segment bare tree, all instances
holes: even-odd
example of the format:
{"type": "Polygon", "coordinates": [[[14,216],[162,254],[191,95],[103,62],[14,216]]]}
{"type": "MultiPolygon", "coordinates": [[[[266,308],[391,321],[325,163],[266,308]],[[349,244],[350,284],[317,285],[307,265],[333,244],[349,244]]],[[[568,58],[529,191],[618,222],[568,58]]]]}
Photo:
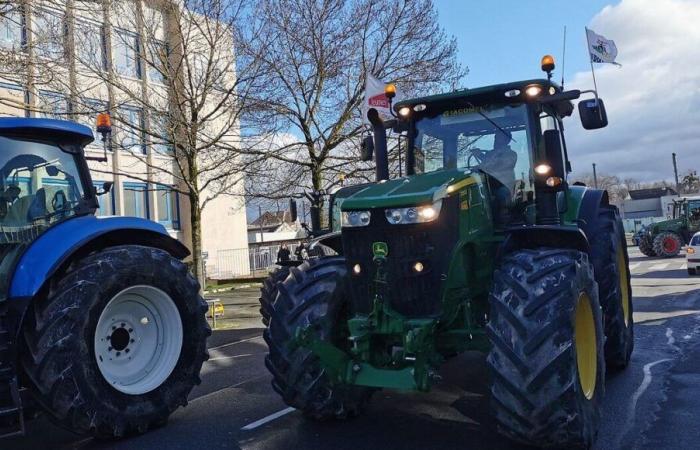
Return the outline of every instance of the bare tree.
{"type": "MultiPolygon", "coordinates": [[[[264,155],[268,157],[247,180],[248,195],[257,198],[279,198],[309,190],[317,191],[328,190],[352,179],[371,180],[371,165],[359,162],[359,139],[365,130],[362,121],[360,107],[364,93],[365,76],[369,72],[382,79],[395,82],[408,94],[423,93],[457,85],[466,72],[456,61],[457,50],[454,38],[448,37],[439,25],[435,8],[431,0],[384,2],[376,0],[262,0],[256,3],[254,18],[270,34],[259,39],[248,39],[243,51],[261,56],[265,82],[256,93],[264,108],[247,117],[246,124],[253,128],[259,124],[274,125],[273,146],[252,151],[253,156],[264,155]]],[[[398,151],[391,151],[392,165],[398,171],[398,151]]]]}
{"type": "Polygon", "coordinates": [[[113,152],[108,163],[92,165],[93,170],[153,183],[157,189],[166,187],[184,196],[189,206],[183,210],[183,219],[189,221],[193,259],[193,272],[203,282],[202,243],[202,212],[213,200],[226,195],[243,196],[243,180],[247,166],[257,162],[255,155],[240,156],[250,140],[242,137],[240,122],[244,112],[256,107],[249,93],[256,85],[261,68],[254,52],[238,55],[236,51],[244,24],[248,39],[257,39],[261,24],[244,17],[250,10],[245,0],[177,0],[160,2],[158,9],[147,7],[151,3],[105,0],[102,8],[95,8],[95,2],[74,0],[69,7],[54,13],[66,15],[66,38],[74,41],[53,60],[74,67],[62,76],[56,76],[62,69],[57,68],[45,83],[54,92],[59,92],[68,97],[72,108],[67,114],[90,125],[97,112],[110,111],[116,130],[109,144],[113,152]],[[130,168],[114,163],[114,159],[125,154],[139,162],[130,168]]]}

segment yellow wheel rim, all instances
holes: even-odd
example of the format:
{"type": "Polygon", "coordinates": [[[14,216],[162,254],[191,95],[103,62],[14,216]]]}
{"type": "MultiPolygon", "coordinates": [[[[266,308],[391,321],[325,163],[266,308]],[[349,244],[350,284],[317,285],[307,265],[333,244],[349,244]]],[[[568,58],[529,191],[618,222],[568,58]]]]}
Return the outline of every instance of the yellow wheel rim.
{"type": "Polygon", "coordinates": [[[592,399],[595,391],[597,374],[597,345],[595,324],[590,299],[587,293],[583,292],[579,296],[575,313],[575,337],[574,335],[579,381],[582,389],[585,396],[588,400],[592,399]]]}
{"type": "Polygon", "coordinates": [[[630,294],[628,282],[628,267],[626,262],[623,248],[621,242],[618,246],[617,255],[617,262],[619,275],[620,299],[624,317],[625,326],[628,327],[630,320],[630,294]]]}

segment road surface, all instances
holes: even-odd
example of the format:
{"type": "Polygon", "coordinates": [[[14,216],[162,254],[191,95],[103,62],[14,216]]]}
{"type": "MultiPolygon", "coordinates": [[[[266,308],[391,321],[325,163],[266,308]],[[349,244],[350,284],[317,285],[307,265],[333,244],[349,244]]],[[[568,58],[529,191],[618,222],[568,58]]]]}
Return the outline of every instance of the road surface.
{"type": "MultiPolygon", "coordinates": [[[[247,328],[216,331],[210,341],[211,358],[203,367],[203,383],[192,392],[189,406],[176,412],[167,426],[144,435],[118,442],[101,442],[67,433],[43,418],[28,424],[28,437],[0,442],[2,449],[218,449],[372,449],[479,448],[502,449],[519,448],[494,433],[488,413],[487,371],[483,355],[475,353],[466,354],[451,362],[442,370],[443,381],[429,394],[381,392],[375,396],[365,416],[342,423],[316,423],[305,420],[299,412],[287,408],[270,387],[270,378],[264,366],[265,346],[255,313],[257,309],[257,291],[253,287],[230,294],[216,294],[227,305],[227,316],[235,307],[249,313],[237,325],[247,328]]],[[[630,366],[624,372],[608,375],[601,428],[596,448],[682,449],[697,448],[700,434],[695,418],[700,417],[700,277],[688,277],[683,257],[668,259],[647,258],[631,247],[630,266],[633,277],[635,332],[635,349],[630,366]]]]}

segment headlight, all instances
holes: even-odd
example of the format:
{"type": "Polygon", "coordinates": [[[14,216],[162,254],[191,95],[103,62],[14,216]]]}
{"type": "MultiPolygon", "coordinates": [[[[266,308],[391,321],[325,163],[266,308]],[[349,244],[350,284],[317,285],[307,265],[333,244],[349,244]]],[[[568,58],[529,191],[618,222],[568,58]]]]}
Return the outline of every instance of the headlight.
{"type": "Polygon", "coordinates": [[[410,224],[430,222],[437,218],[441,210],[442,200],[441,200],[431,205],[404,208],[386,209],[385,214],[388,222],[392,224],[410,224]]]}
{"type": "Polygon", "coordinates": [[[371,215],[370,211],[346,211],[342,212],[341,219],[341,223],[343,227],[358,227],[367,226],[370,221],[371,215]]]}

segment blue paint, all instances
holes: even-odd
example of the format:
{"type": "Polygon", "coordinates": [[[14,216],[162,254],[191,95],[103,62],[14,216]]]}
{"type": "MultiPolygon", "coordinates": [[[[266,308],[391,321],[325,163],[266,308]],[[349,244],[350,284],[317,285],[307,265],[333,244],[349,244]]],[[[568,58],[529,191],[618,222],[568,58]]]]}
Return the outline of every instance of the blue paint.
{"type": "Polygon", "coordinates": [[[28,297],[33,297],[59,264],[64,261],[66,256],[95,238],[111,231],[126,230],[136,233],[143,231],[159,233],[169,237],[165,228],[158,223],[143,219],[131,217],[105,217],[83,216],[66,220],[52,227],[45,232],[26,250],[16,267],[10,286],[9,298],[28,297]]]}
{"type": "Polygon", "coordinates": [[[29,132],[36,132],[38,136],[49,136],[52,134],[72,135],[85,145],[93,141],[94,137],[92,131],[86,126],[70,121],[40,118],[0,118],[0,135],[11,133],[17,133],[18,131],[29,132]]]}

